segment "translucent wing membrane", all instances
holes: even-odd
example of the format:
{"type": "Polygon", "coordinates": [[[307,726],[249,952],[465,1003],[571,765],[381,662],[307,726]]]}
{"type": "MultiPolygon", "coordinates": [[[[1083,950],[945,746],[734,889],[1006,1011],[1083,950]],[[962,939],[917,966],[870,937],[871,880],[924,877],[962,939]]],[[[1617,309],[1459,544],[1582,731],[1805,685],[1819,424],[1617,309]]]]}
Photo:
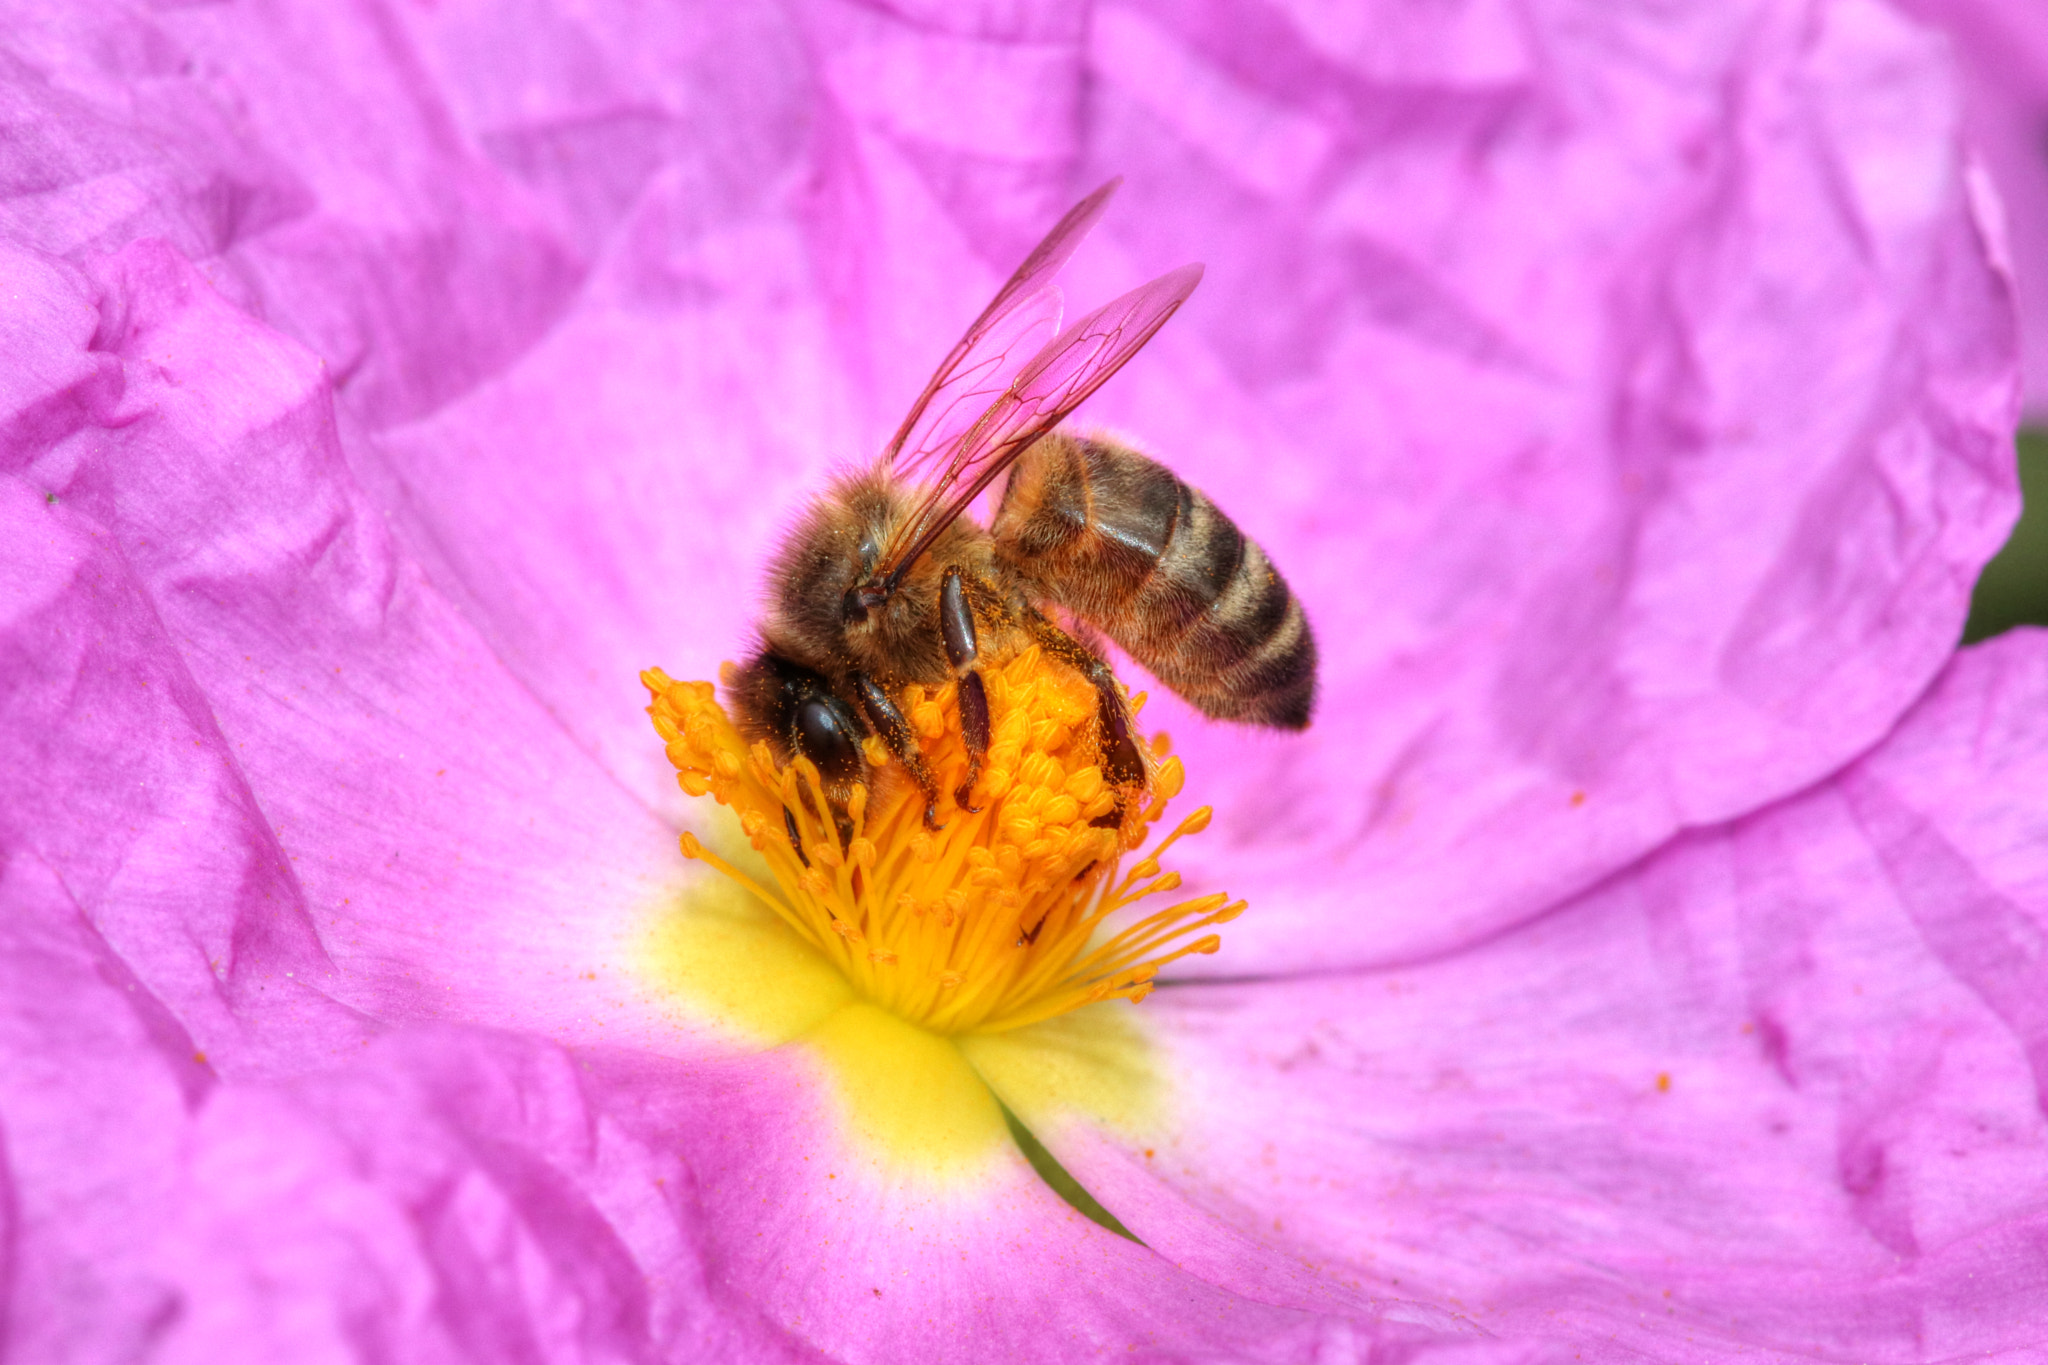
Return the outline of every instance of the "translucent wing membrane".
{"type": "Polygon", "coordinates": [[[1017,303],[1010,315],[996,321],[973,339],[971,351],[965,341],[949,361],[954,367],[941,384],[936,378],[920,402],[926,404],[918,424],[891,457],[894,470],[908,479],[929,478],[947,453],[1009,387],[1025,364],[1058,335],[1064,299],[1059,288],[1050,285],[1017,303]]]}
{"type": "Polygon", "coordinates": [[[892,588],[901,575],[998,475],[1109,378],[1156,333],[1193,291],[1202,276],[1202,266],[1188,265],[1162,276],[1096,310],[1045,345],[965,431],[940,452],[947,462],[875,569],[874,581],[892,588]]]}
{"type": "Polygon", "coordinates": [[[1007,388],[1018,366],[1058,332],[1062,303],[1061,295],[1050,283],[1100,217],[1122,180],[1108,181],[1072,208],[1032,251],[939,366],[883,452],[881,463],[904,473],[932,463],[997,395],[1007,388]]]}

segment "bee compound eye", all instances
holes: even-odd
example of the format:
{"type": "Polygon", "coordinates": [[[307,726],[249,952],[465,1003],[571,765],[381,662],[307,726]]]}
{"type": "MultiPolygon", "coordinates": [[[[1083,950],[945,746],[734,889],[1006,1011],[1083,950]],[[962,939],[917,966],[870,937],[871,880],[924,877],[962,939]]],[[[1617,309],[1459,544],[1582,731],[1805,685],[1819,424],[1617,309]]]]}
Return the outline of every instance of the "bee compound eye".
{"type": "Polygon", "coordinates": [[[859,780],[863,767],[860,748],[861,736],[845,710],[829,699],[813,696],[802,701],[796,709],[795,724],[797,748],[818,767],[821,776],[829,785],[840,785],[859,780]]]}

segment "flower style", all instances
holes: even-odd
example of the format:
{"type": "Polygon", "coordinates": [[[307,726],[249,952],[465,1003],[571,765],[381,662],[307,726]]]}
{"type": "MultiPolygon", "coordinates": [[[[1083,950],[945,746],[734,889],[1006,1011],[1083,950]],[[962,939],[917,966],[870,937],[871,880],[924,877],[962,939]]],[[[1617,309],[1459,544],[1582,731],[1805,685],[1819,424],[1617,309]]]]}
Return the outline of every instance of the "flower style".
{"type": "Polygon", "coordinates": [[[321,6],[17,6],[0,32],[11,134],[0,146],[0,456],[0,1127],[7,1173],[6,1351],[22,1359],[773,1360],[1909,1360],[2024,1353],[2036,1344],[2044,1208],[2039,941],[2048,904],[2048,640],[2029,632],[1954,651],[1972,577],[2012,521],[2016,338],[1990,197],[1963,148],[1943,44],[1881,2],[1353,6],[612,6],[352,3],[321,6]],[[874,451],[939,349],[1076,189],[1125,173],[1118,211],[1070,268],[1085,295],[1206,257],[1205,289],[1081,417],[1143,438],[1271,548],[1316,619],[1327,674],[1317,725],[1297,740],[1203,725],[1167,695],[1149,703],[1212,826],[1172,851],[1191,896],[1244,895],[1224,942],[1110,998],[994,1033],[918,1027],[889,1009],[677,844],[735,848],[681,791],[663,741],[701,743],[663,674],[650,730],[645,668],[702,678],[743,648],[763,551],[825,464],[874,451]],[[1102,1229],[1049,1190],[1010,1137],[1014,1116],[1131,1235],[1102,1229]]]}

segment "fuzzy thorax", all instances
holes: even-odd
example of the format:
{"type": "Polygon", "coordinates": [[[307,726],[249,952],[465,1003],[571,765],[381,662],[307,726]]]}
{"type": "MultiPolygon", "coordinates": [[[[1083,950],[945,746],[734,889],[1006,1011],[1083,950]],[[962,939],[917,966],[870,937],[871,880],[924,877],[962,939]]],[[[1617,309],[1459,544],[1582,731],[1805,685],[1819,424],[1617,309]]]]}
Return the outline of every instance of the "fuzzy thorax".
{"type": "MultiPolygon", "coordinates": [[[[1031,648],[984,673],[993,719],[993,742],[969,812],[945,799],[937,833],[923,827],[923,803],[898,782],[870,807],[868,790],[857,785],[838,819],[808,759],[778,766],[765,743],[747,745],[705,682],[676,682],[656,668],[641,675],[653,698],[649,711],[686,793],[712,797],[732,810],[771,877],[767,885],[709,851],[689,832],[682,835],[682,850],[733,878],[839,969],[861,995],[913,1023],[943,1034],[1004,1031],[1111,998],[1143,999],[1162,966],[1185,955],[1215,952],[1221,940],[1205,930],[1235,918],[1245,906],[1216,893],[1148,914],[1124,913],[1142,899],[1178,888],[1179,874],[1161,871],[1159,858],[1175,840],[1206,828],[1211,812],[1199,809],[1120,877],[1123,856],[1140,848],[1183,779],[1178,759],[1164,758],[1145,791],[1123,800],[1105,783],[1094,752],[1095,692],[1085,680],[1031,648]]],[[[941,792],[953,792],[968,768],[952,683],[931,694],[912,686],[905,706],[941,792]]],[[[884,746],[871,739],[867,758],[877,773],[890,765],[884,746]]]]}

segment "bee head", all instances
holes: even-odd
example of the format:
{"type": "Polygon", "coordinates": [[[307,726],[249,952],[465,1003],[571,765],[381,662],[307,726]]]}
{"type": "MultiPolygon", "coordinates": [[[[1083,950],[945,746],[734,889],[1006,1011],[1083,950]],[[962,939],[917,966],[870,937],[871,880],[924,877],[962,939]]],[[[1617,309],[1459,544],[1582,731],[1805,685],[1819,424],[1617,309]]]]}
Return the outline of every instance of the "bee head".
{"type": "Polygon", "coordinates": [[[906,495],[885,478],[869,473],[839,481],[811,507],[786,539],[771,572],[769,584],[771,632],[781,649],[810,666],[831,673],[850,667],[894,677],[919,670],[907,661],[917,641],[932,637],[936,617],[915,583],[876,573],[890,539],[908,512],[906,495]]]}

